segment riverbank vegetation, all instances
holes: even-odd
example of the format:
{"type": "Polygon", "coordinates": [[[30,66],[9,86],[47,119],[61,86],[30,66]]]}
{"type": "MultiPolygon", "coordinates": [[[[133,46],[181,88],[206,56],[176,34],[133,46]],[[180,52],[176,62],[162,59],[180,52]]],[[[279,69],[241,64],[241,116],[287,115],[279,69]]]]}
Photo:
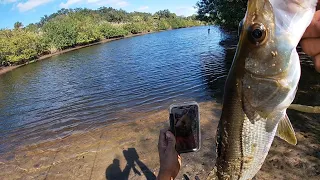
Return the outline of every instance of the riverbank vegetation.
{"type": "Polygon", "coordinates": [[[247,0],[199,0],[196,5],[198,12],[197,19],[201,20],[210,24],[215,24],[220,26],[229,30],[233,30],[238,28],[238,25],[240,21],[244,18],[246,11],[247,4],[247,0]]]}
{"type": "Polygon", "coordinates": [[[102,7],[97,10],[85,9],[80,8],[74,9],[62,9],[55,13],[41,18],[40,22],[33,24],[29,24],[25,28],[21,22],[16,22],[13,29],[4,29],[0,30],[0,66],[7,66],[21,64],[47,54],[58,52],[65,49],[97,42],[106,39],[124,37],[131,34],[136,34],[156,31],[189,27],[201,25],[200,21],[196,20],[195,16],[185,17],[181,17],[167,10],[162,10],[153,14],[140,12],[127,12],[123,10],[119,10],[108,7],[102,7]]]}

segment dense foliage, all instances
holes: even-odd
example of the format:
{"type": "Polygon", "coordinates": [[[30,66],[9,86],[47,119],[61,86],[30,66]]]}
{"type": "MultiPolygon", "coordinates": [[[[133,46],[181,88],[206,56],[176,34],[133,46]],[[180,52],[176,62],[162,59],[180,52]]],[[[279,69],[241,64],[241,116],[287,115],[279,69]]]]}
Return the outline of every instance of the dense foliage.
{"type": "Polygon", "coordinates": [[[23,63],[29,60],[35,59],[42,55],[56,52],[61,50],[79,45],[83,45],[107,39],[119,37],[123,37],[130,34],[135,34],[163,30],[195,26],[202,23],[196,20],[194,16],[188,17],[180,17],[168,10],[159,11],[154,14],[139,12],[133,12],[129,13],[123,10],[119,10],[108,7],[102,7],[97,10],[83,9],[62,9],[55,13],[41,18],[40,22],[35,24],[29,24],[25,28],[21,22],[15,22],[13,30],[7,29],[0,30],[0,66],[5,66],[15,64],[23,63]]]}
{"type": "Polygon", "coordinates": [[[200,0],[196,5],[198,9],[198,18],[203,21],[210,23],[216,24],[229,29],[235,29],[237,28],[240,21],[244,18],[246,10],[247,2],[247,0],[200,0]]]}
{"type": "Polygon", "coordinates": [[[19,29],[11,31],[12,30],[1,30],[0,33],[0,53],[1,65],[9,65],[22,61],[33,59],[44,52],[45,50],[45,45],[44,45],[42,37],[35,33],[19,29]]]}

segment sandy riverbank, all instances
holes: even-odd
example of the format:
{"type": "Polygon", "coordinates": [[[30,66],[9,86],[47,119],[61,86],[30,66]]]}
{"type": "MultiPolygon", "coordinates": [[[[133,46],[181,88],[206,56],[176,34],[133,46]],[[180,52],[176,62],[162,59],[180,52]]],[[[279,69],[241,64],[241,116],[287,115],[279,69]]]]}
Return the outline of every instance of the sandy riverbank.
{"type": "MultiPolygon", "coordinates": [[[[1,156],[0,159],[0,179],[99,179],[147,179],[154,179],[158,172],[159,166],[157,147],[158,135],[160,129],[168,126],[167,117],[169,112],[164,111],[135,115],[135,117],[141,117],[134,121],[130,122],[115,124],[80,134],[77,134],[61,139],[36,145],[23,147],[1,156]]],[[[315,116],[290,111],[289,115],[292,119],[294,127],[297,133],[298,142],[298,146],[292,146],[287,144],[281,140],[275,139],[269,154],[261,170],[257,175],[257,179],[306,179],[320,179],[320,118],[315,116]]],[[[217,126],[221,110],[221,106],[213,102],[200,103],[201,110],[202,148],[198,153],[183,154],[183,165],[180,173],[177,179],[182,179],[185,174],[192,180],[196,175],[201,179],[205,179],[214,165],[214,149],[213,144],[217,126]]]]}
{"type": "Polygon", "coordinates": [[[0,67],[0,75],[4,74],[15,69],[20,67],[37,61],[42,60],[55,56],[80,49],[96,45],[105,43],[122,39],[129,38],[137,36],[140,36],[153,33],[160,32],[162,31],[153,31],[151,32],[146,32],[137,34],[133,34],[122,37],[107,39],[101,40],[101,41],[85,45],[78,46],[60,51],[50,54],[44,55],[38,58],[39,59],[32,60],[21,65],[16,65],[5,67],[0,67]]]}
{"type": "MultiPolygon", "coordinates": [[[[88,132],[80,134],[76,134],[63,139],[31,146],[22,147],[1,157],[0,158],[0,179],[6,178],[13,179],[107,179],[113,179],[114,176],[124,180],[127,175],[131,179],[145,179],[145,174],[149,179],[153,179],[159,170],[159,164],[157,147],[159,130],[168,126],[168,113],[166,109],[162,111],[145,114],[139,114],[141,118],[131,122],[115,124],[111,125],[88,132]],[[132,170],[129,172],[125,169],[127,163],[131,169],[136,168],[137,174],[132,170]]],[[[201,177],[205,177],[214,164],[213,157],[212,144],[221,107],[213,103],[201,103],[201,119],[203,139],[204,139],[203,146],[199,153],[184,155],[184,165],[182,169],[180,177],[185,173],[191,176],[197,174],[201,177]]]]}

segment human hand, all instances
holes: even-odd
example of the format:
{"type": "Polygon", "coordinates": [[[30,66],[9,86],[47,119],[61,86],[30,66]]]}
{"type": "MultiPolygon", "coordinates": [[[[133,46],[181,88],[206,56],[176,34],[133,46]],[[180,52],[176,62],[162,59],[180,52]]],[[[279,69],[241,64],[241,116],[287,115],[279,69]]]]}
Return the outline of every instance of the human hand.
{"type": "MultiPolygon", "coordinates": [[[[315,14],[311,23],[305,32],[300,43],[305,53],[312,57],[313,57],[316,70],[319,72],[320,72],[320,10],[317,10],[315,14]]],[[[320,4],[318,2],[318,8],[320,4]]]]}
{"type": "Polygon", "coordinates": [[[160,169],[157,180],[170,180],[175,179],[179,172],[181,164],[181,158],[179,154],[177,152],[175,148],[176,142],[175,137],[171,132],[166,129],[160,131],[158,146],[159,155],[160,161],[160,169]]]}

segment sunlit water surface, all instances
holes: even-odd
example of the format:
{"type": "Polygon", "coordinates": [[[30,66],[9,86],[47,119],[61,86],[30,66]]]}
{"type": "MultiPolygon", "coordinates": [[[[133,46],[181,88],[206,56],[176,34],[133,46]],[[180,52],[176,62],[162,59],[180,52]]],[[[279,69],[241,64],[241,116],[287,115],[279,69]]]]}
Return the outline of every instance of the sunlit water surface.
{"type": "MultiPolygon", "coordinates": [[[[39,142],[63,137],[79,131],[85,131],[107,125],[110,123],[130,120],[130,114],[142,112],[143,113],[167,108],[171,103],[186,101],[203,101],[214,100],[220,103],[222,98],[224,84],[235,50],[228,44],[236,45],[236,40],[228,38],[226,34],[213,26],[209,35],[206,27],[191,28],[168,31],[115,41],[74,51],[24,66],[0,76],[0,153],[21,145],[39,142]]],[[[319,80],[309,77],[314,77],[315,73],[309,60],[303,63],[303,69],[305,82],[303,87],[309,88],[311,84],[319,85],[319,80]]],[[[320,100],[319,94],[311,94],[311,98],[320,100]]],[[[299,92],[303,97],[303,91],[299,92]]]]}

